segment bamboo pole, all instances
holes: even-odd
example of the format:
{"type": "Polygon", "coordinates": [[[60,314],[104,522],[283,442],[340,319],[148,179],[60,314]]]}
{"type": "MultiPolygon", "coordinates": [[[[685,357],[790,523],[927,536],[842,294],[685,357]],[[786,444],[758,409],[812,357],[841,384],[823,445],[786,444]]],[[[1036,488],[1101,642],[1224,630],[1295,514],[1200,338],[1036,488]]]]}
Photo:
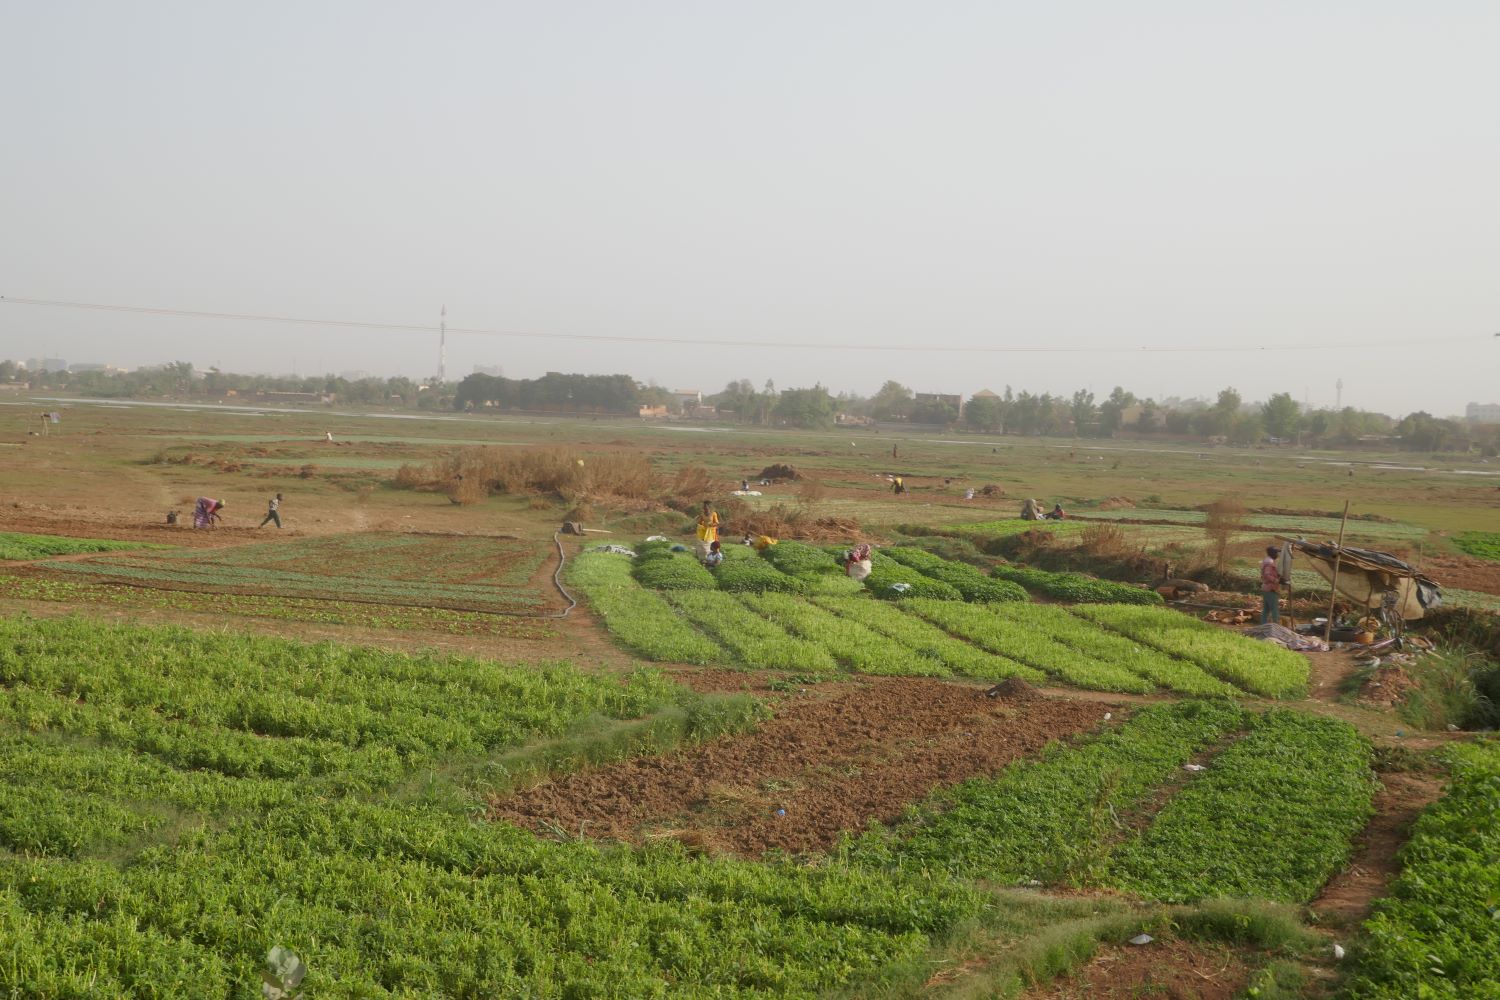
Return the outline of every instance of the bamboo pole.
{"type": "Polygon", "coordinates": [[[1331,584],[1332,588],[1328,618],[1325,624],[1325,632],[1324,639],[1325,643],[1330,641],[1337,591],[1337,584],[1341,565],[1342,547],[1350,502],[1346,498],[1339,532],[1331,584]]]}

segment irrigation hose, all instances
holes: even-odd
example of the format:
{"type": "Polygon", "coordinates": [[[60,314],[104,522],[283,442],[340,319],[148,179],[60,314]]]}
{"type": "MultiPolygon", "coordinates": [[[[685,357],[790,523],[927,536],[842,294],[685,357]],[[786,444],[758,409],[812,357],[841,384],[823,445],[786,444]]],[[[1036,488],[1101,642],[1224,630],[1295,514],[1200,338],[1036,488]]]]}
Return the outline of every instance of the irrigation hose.
{"type": "Polygon", "coordinates": [[[556,570],[553,575],[553,581],[555,586],[561,594],[569,603],[568,607],[559,613],[547,617],[560,620],[566,618],[571,611],[576,607],[578,602],[566,589],[560,580],[566,559],[564,550],[560,540],[560,531],[554,531],[554,543],[558,549],[559,562],[556,570]]]}

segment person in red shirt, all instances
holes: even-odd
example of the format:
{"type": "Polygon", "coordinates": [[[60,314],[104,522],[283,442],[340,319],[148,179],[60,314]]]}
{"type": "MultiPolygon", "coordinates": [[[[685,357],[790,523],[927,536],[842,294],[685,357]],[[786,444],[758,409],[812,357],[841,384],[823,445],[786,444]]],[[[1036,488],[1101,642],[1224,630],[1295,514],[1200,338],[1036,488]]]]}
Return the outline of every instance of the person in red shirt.
{"type": "Polygon", "coordinates": [[[1260,566],[1261,589],[1263,600],[1263,608],[1261,616],[1261,623],[1280,622],[1279,603],[1279,592],[1283,583],[1277,563],[1280,553],[1279,547],[1271,546],[1266,549],[1266,555],[1260,566]]]}

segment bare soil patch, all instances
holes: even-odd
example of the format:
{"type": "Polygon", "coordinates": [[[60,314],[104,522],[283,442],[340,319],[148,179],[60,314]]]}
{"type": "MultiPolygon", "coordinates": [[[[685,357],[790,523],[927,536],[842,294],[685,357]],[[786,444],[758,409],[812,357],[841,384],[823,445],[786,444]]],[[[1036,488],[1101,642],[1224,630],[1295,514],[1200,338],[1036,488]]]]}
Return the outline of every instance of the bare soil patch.
{"type": "Polygon", "coordinates": [[[1492,594],[1500,594],[1500,563],[1461,555],[1429,555],[1420,560],[1423,571],[1446,586],[1492,594]]]}
{"type": "Polygon", "coordinates": [[[1383,896],[1399,868],[1396,856],[1400,847],[1407,841],[1412,823],[1424,808],[1440,796],[1443,782],[1434,776],[1420,773],[1387,773],[1379,776],[1383,786],[1374,799],[1375,814],[1356,840],[1354,857],[1350,864],[1330,881],[1310,908],[1324,919],[1352,927],[1368,916],[1373,900],[1383,896]]]}
{"type": "Polygon", "coordinates": [[[1024,1000],[1128,1000],[1145,997],[1175,1000],[1228,1000],[1241,996],[1253,971],[1243,955],[1227,947],[1172,939],[1154,941],[1144,946],[1109,946],[1099,949],[1090,961],[1069,975],[1021,994],[1024,1000]]]}
{"type": "Polygon", "coordinates": [[[938,787],[996,771],[1015,760],[1035,754],[1050,742],[1089,730],[1113,707],[1116,718],[1124,714],[1118,704],[1038,697],[988,697],[983,689],[924,679],[899,678],[844,685],[826,685],[779,705],[776,716],[755,732],[685,749],[666,757],[638,758],[589,772],[571,774],[492,802],[489,816],[541,831],[555,828],[596,838],[636,842],[651,836],[672,836],[705,849],[755,857],[773,849],[795,853],[828,849],[842,831],[863,829],[871,820],[893,821],[906,805],[938,787]]]}

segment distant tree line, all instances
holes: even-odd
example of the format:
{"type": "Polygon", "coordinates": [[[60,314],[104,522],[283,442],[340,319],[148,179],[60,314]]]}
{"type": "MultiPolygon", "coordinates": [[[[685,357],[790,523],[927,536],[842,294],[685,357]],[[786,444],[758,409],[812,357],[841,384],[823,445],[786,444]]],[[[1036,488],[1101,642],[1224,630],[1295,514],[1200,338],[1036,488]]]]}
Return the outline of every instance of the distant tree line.
{"type": "MultiPolygon", "coordinates": [[[[769,380],[759,389],[743,378],[704,399],[720,419],[762,426],[826,428],[842,421],[940,425],[953,430],[999,435],[1110,438],[1125,435],[1224,442],[1241,445],[1269,441],[1347,447],[1366,442],[1414,451],[1478,451],[1492,456],[1500,452],[1500,425],[1474,425],[1417,411],[1400,418],[1355,408],[1305,409],[1288,393],[1279,393],[1260,403],[1247,403],[1232,386],[1210,400],[1141,398],[1117,385],[1103,400],[1083,389],[1066,396],[1005,389],[1003,394],[981,393],[956,405],[957,397],[921,396],[892,379],[870,397],[833,393],[821,386],[780,390],[769,380]]],[[[223,396],[284,392],[330,395],[340,403],[423,409],[540,411],[632,415],[645,406],[683,412],[677,393],[621,375],[548,374],[532,380],[473,373],[455,384],[419,383],[405,377],[348,379],[332,375],[308,377],[231,374],[213,368],[199,373],[186,361],[132,371],[30,372],[9,360],[0,362],[0,383],[29,380],[33,388],[109,398],[223,396]]]]}

